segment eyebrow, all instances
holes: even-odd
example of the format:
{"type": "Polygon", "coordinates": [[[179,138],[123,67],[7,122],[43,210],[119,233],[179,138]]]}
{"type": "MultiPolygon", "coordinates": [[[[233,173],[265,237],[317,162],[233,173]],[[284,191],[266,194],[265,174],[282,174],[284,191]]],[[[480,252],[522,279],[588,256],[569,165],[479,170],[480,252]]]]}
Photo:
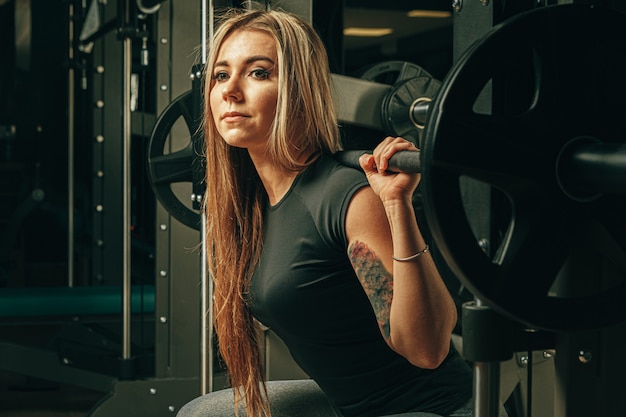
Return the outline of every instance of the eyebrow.
{"type": "MultiPolygon", "coordinates": [[[[266,56],[262,55],[256,55],[250,57],[246,59],[245,63],[249,65],[250,64],[259,61],[264,61],[268,62],[273,65],[276,63],[270,58],[266,56]]],[[[215,67],[223,66],[227,67],[229,66],[228,61],[224,60],[223,61],[219,61],[215,63],[215,67]]]]}

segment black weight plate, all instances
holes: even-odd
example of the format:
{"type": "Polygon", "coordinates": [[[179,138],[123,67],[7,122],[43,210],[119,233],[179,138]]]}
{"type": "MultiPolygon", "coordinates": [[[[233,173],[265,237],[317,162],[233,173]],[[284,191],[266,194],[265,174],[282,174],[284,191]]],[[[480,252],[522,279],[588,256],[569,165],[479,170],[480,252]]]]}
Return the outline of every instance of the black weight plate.
{"type": "Polygon", "coordinates": [[[602,327],[626,321],[626,205],[623,195],[604,195],[592,201],[575,201],[560,189],[554,170],[559,153],[573,137],[590,137],[606,143],[624,143],[626,128],[626,17],[617,11],[588,5],[571,4],[543,7],[516,16],[495,27],[458,60],[446,77],[430,108],[422,148],[422,188],[425,214],[434,239],[447,265],[477,297],[503,314],[533,328],[567,331],[602,327]],[[486,253],[478,242],[467,215],[467,201],[462,184],[467,178],[489,185],[494,195],[507,204],[493,205],[491,199],[473,203],[473,208],[489,212],[491,219],[506,219],[501,236],[491,242],[492,251],[486,253]],[[514,84],[517,74],[532,81],[528,102],[505,106],[494,105],[490,112],[478,112],[475,104],[488,84],[495,95],[504,86],[514,84]]]}
{"type": "Polygon", "coordinates": [[[192,92],[190,91],[181,95],[168,105],[155,124],[148,147],[148,177],[153,190],[158,200],[173,217],[182,223],[192,228],[200,230],[201,224],[201,218],[200,214],[181,201],[172,189],[172,184],[179,183],[193,183],[193,163],[194,155],[193,144],[191,140],[187,146],[177,152],[165,153],[166,142],[172,128],[179,119],[183,118],[189,133],[190,138],[197,132],[198,122],[194,120],[193,97],[192,92]]]}
{"type": "Polygon", "coordinates": [[[424,126],[420,126],[419,121],[413,119],[412,114],[413,107],[417,100],[425,99],[431,100],[438,91],[441,83],[437,80],[430,77],[419,76],[406,79],[394,84],[391,90],[385,97],[381,105],[381,113],[383,126],[389,134],[403,137],[411,141],[416,144],[420,144],[424,126]]]}
{"type": "Polygon", "coordinates": [[[417,77],[432,78],[430,74],[418,65],[404,61],[384,61],[367,67],[361,71],[358,75],[359,78],[384,84],[393,85],[404,80],[417,77]]]}

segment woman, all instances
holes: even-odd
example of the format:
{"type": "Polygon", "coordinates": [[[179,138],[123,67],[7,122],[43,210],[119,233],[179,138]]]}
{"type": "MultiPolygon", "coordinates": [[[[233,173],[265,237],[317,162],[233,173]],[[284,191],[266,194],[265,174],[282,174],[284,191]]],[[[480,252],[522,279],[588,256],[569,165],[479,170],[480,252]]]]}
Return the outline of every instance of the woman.
{"type": "MultiPolygon", "coordinates": [[[[283,11],[232,11],[217,29],[207,65],[205,92],[205,121],[207,166],[205,204],[208,223],[206,240],[211,243],[208,268],[214,280],[215,328],[234,392],[235,407],[249,416],[377,416],[414,412],[406,415],[471,415],[471,371],[449,344],[456,317],[456,308],[435,266],[416,221],[410,198],[419,182],[419,174],[386,173],[388,159],[399,150],[417,150],[413,144],[401,138],[385,138],[372,154],[360,157],[361,171],[343,166],[332,160],[332,154],[340,149],[338,123],[333,106],[329,68],[323,43],[309,24],[283,11]],[[288,346],[292,355],[312,380],[264,384],[257,321],[269,326],[288,346]]],[[[232,391],[211,393],[182,408],[180,416],[234,415],[232,391]]]]}

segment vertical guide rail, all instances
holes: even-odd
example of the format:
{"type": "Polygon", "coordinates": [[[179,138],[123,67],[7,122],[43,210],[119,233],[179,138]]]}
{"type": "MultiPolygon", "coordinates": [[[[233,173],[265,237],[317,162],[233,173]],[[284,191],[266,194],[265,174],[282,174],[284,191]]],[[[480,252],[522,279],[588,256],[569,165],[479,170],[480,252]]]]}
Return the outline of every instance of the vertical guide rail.
{"type": "MultiPolygon", "coordinates": [[[[123,170],[123,183],[122,240],[123,259],[122,304],[123,318],[122,360],[131,359],[131,237],[130,233],[131,201],[130,197],[131,191],[131,105],[130,101],[132,60],[132,39],[124,33],[123,42],[122,106],[122,110],[123,170]]],[[[128,2],[122,0],[117,3],[123,9],[118,11],[118,15],[122,15],[120,28],[124,31],[129,22],[129,9],[128,2]]]]}
{"type": "MultiPolygon", "coordinates": [[[[202,395],[213,391],[213,362],[214,355],[213,346],[213,309],[212,305],[213,295],[213,286],[208,276],[206,255],[207,251],[206,233],[207,227],[207,221],[205,213],[202,211],[201,218],[202,249],[201,258],[201,354],[200,360],[201,362],[201,373],[200,382],[202,395]]],[[[213,37],[214,25],[214,7],[213,0],[201,0],[201,58],[202,68],[206,70],[208,39],[213,37]]]]}
{"type": "Polygon", "coordinates": [[[68,160],[68,171],[67,175],[68,197],[67,201],[68,207],[68,230],[67,261],[68,267],[67,274],[67,281],[68,287],[74,287],[74,154],[75,132],[74,126],[75,116],[75,107],[74,94],[75,90],[74,79],[74,61],[75,57],[74,52],[74,4],[70,1],[68,4],[68,12],[69,18],[68,29],[69,47],[68,56],[70,65],[68,67],[68,148],[67,152],[68,160]]]}
{"type": "Polygon", "coordinates": [[[474,415],[477,417],[498,417],[500,405],[499,397],[500,371],[500,363],[496,361],[491,362],[476,362],[473,367],[474,375],[474,415]]]}
{"type": "MultiPolygon", "coordinates": [[[[498,417],[500,404],[500,362],[494,358],[489,358],[492,360],[475,360],[473,366],[473,379],[474,417],[498,417]]],[[[484,305],[480,299],[475,298],[476,306],[480,307],[484,305]]]]}

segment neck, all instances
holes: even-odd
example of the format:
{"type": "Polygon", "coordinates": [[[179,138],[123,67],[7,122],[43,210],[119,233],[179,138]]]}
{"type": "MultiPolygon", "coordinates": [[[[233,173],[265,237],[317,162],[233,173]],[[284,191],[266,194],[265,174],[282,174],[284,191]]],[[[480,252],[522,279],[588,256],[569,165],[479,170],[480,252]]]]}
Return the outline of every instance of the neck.
{"type": "MultiPolygon", "coordinates": [[[[259,158],[251,154],[251,158],[262,182],[268,196],[270,205],[274,205],[280,201],[290,188],[296,177],[302,170],[287,170],[277,163],[265,157],[259,158]]],[[[300,154],[297,158],[297,163],[303,164],[317,157],[319,153],[308,150],[300,154]]]]}

